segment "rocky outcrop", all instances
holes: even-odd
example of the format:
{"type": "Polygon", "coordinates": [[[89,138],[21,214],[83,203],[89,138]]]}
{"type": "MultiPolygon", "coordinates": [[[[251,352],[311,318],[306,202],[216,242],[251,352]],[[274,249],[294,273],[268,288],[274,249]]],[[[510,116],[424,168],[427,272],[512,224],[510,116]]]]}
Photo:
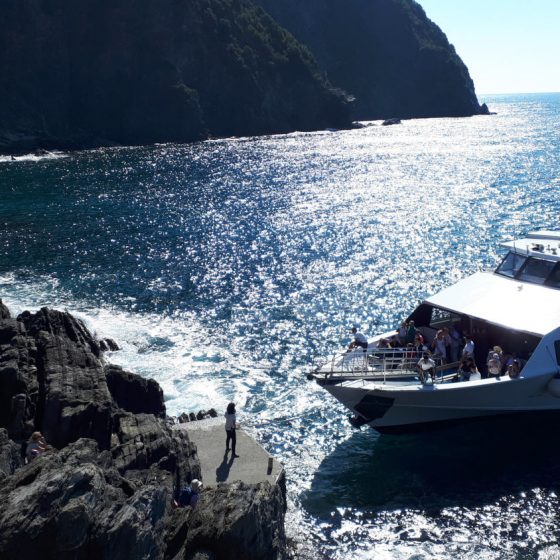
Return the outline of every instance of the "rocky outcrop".
{"type": "Polygon", "coordinates": [[[202,475],[196,448],[185,431],[171,431],[166,418],[162,393],[157,383],[103,363],[98,343],[81,322],[70,315],[45,308],[34,314],[25,312],[15,320],[0,307],[0,437],[0,559],[115,559],[142,558],[158,560],[193,558],[205,551],[213,558],[236,558],[257,559],[285,557],[285,540],[283,524],[285,502],[283,489],[264,484],[254,486],[241,484],[225,485],[204,492],[196,508],[174,508],[174,500],[180,488],[202,475]],[[26,465],[22,453],[32,430],[42,431],[51,447],[26,465]]]}
{"type": "Polygon", "coordinates": [[[65,1],[4,0],[0,39],[0,151],[25,151],[39,147],[68,149],[104,145],[194,141],[212,136],[246,135],[350,126],[344,95],[334,90],[318,70],[309,51],[254,4],[246,0],[115,0],[111,2],[91,2],[86,5],[65,1]]]}
{"type": "Polygon", "coordinates": [[[121,367],[110,364],[105,367],[105,374],[109,390],[112,397],[119,407],[127,411],[134,413],[144,413],[153,414],[161,417],[165,417],[165,407],[162,389],[153,379],[146,379],[136,374],[124,371],[121,367]]]}
{"type": "Polygon", "coordinates": [[[478,102],[468,70],[440,28],[428,19],[422,7],[413,0],[255,0],[300,41],[309,47],[320,66],[334,85],[343,89],[356,98],[351,105],[353,118],[363,120],[398,118],[460,116],[488,113],[478,102]]]}

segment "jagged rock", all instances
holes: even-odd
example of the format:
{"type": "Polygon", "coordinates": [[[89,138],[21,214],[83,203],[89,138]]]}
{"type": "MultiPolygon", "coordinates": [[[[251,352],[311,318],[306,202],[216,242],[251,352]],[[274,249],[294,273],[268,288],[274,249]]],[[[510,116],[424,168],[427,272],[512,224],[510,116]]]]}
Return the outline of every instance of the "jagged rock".
{"type": "Polygon", "coordinates": [[[132,470],[145,469],[155,464],[169,471],[177,473],[176,488],[195,478],[201,478],[200,465],[196,456],[196,447],[182,431],[173,431],[161,420],[152,415],[146,414],[133,414],[121,412],[115,415],[113,421],[118,442],[112,449],[112,453],[115,467],[122,473],[132,470]]]}
{"type": "Polygon", "coordinates": [[[11,316],[8,308],[3,303],[1,297],[0,300],[0,319],[9,319],[11,316]]]}
{"type": "Polygon", "coordinates": [[[93,557],[102,559],[163,558],[165,548],[163,530],[170,507],[171,489],[167,486],[148,484],[137,490],[130,496],[119,486],[120,478],[107,463],[107,454],[99,452],[93,440],[80,440],[60,452],[46,452],[5,480],[0,490],[0,558],[32,559],[85,558],[93,557]]]}
{"type": "Polygon", "coordinates": [[[387,126],[401,124],[401,120],[397,118],[389,118],[391,119],[387,119],[382,122],[382,126],[387,126]]]}
{"type": "Polygon", "coordinates": [[[190,418],[188,414],[186,413],[182,413],[179,417],[179,423],[183,423],[190,422],[190,418]]]}
{"type": "Polygon", "coordinates": [[[196,419],[199,420],[201,420],[205,418],[206,416],[206,411],[202,410],[198,410],[200,411],[196,414],[196,419]]]}
{"type": "Polygon", "coordinates": [[[105,368],[105,373],[109,390],[113,398],[119,407],[127,411],[135,413],[149,413],[157,416],[164,417],[166,412],[164,401],[163,392],[158,383],[151,379],[146,379],[136,374],[124,371],[121,367],[113,365],[107,365],[105,368]]]}
{"type": "Polygon", "coordinates": [[[6,476],[13,474],[17,468],[23,465],[23,460],[21,454],[21,447],[11,440],[9,439],[7,430],[3,429],[0,429],[0,481],[6,476]]]}
{"type": "Polygon", "coordinates": [[[196,413],[191,412],[190,414],[189,412],[189,417],[190,421],[196,421],[197,419],[196,415],[194,414],[196,413]]]}
{"type": "Polygon", "coordinates": [[[118,345],[113,339],[109,338],[106,338],[99,340],[99,345],[102,352],[113,351],[117,351],[120,349],[118,345]]]}
{"type": "Polygon", "coordinates": [[[216,418],[218,415],[217,411],[213,408],[210,408],[208,412],[209,416],[213,418],[216,418]]]}
{"type": "Polygon", "coordinates": [[[283,524],[285,503],[281,489],[266,482],[250,485],[239,482],[231,484],[205,490],[191,516],[187,538],[187,549],[190,559],[200,549],[211,552],[221,560],[235,560],[241,558],[256,560],[284,559],[286,541],[283,524]]]}
{"type": "Polygon", "coordinates": [[[100,349],[99,344],[80,320],[72,316],[70,313],[53,310],[45,307],[34,314],[27,311],[18,316],[17,320],[22,322],[30,335],[36,337],[40,331],[44,331],[52,335],[59,336],[66,338],[78,345],[88,348],[96,357],[100,357],[100,349]]]}
{"type": "Polygon", "coordinates": [[[110,424],[112,403],[102,364],[89,349],[89,344],[71,343],[66,337],[42,331],[38,334],[37,347],[38,351],[37,364],[39,372],[40,386],[43,398],[43,409],[41,427],[44,435],[51,444],[59,448],[82,437],[91,437],[96,441],[101,449],[108,449],[110,444],[111,430],[110,424]]]}

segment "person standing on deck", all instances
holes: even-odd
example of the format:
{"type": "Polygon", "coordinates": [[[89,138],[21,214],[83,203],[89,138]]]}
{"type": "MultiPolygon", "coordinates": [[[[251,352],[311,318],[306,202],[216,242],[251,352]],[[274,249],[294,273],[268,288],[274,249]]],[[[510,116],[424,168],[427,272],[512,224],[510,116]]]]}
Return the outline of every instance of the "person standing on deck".
{"type": "Polygon", "coordinates": [[[236,453],[236,431],[237,427],[236,416],[235,404],[231,401],[228,405],[227,410],[225,414],[226,446],[226,454],[230,449],[230,440],[231,442],[232,459],[239,456],[236,453]]]}

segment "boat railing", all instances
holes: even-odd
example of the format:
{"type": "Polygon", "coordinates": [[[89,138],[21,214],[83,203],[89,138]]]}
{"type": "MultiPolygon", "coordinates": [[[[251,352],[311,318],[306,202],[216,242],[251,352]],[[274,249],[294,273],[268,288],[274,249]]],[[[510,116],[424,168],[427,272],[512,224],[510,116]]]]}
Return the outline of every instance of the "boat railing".
{"type": "MultiPolygon", "coordinates": [[[[381,348],[373,347],[366,350],[360,348],[334,355],[329,361],[313,370],[314,375],[324,375],[329,378],[352,379],[368,379],[384,380],[413,379],[418,377],[418,362],[422,356],[422,352],[405,348],[381,348]]],[[[431,356],[435,363],[437,381],[444,381],[445,373],[458,364],[448,364],[441,357],[431,356]]]]}

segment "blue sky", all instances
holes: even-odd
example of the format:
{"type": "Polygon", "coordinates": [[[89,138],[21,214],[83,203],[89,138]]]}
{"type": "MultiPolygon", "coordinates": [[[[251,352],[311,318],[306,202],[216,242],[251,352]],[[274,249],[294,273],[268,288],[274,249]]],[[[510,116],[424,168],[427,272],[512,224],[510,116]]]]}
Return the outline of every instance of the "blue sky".
{"type": "Polygon", "coordinates": [[[443,30],[468,68],[474,81],[477,94],[502,93],[560,92],[560,0],[417,0],[423,7],[429,18],[443,30]]]}

